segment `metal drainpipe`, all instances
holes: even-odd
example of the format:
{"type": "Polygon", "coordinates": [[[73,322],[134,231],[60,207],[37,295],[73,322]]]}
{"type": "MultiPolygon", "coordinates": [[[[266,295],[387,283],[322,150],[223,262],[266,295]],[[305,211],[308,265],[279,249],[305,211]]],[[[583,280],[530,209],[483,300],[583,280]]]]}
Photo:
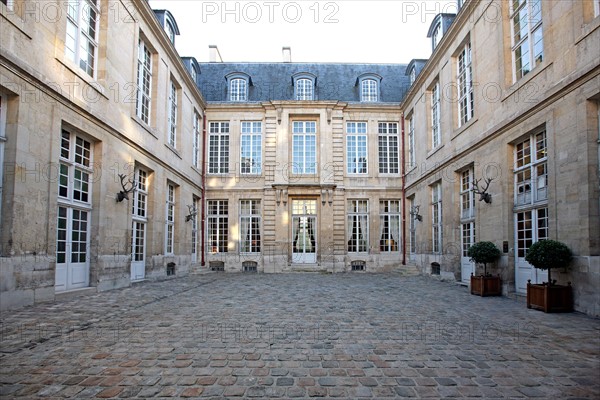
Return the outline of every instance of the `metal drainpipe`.
{"type": "Polygon", "coordinates": [[[402,197],[402,231],[403,239],[402,246],[403,244],[402,257],[402,265],[406,265],[406,207],[405,184],[405,140],[404,135],[405,131],[404,114],[403,112],[401,115],[401,163],[402,197]]]}
{"type": "Polygon", "coordinates": [[[202,194],[201,205],[201,267],[205,266],[205,205],[206,189],[205,185],[206,145],[206,115],[207,114],[203,113],[203,119],[202,142],[202,154],[201,177],[201,190],[202,194]]]}

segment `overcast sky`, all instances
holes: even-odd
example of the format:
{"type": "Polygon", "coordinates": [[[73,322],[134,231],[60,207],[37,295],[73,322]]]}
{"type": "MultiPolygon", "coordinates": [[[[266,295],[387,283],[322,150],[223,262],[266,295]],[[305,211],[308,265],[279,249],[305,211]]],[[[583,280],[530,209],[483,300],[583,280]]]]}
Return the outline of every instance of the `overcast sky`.
{"type": "Polygon", "coordinates": [[[431,41],[426,36],[430,24],[436,14],[441,12],[456,13],[456,0],[432,0],[410,1],[400,0],[378,1],[341,0],[336,1],[318,0],[261,0],[253,1],[149,0],[152,9],[168,9],[176,19],[181,35],[176,38],[176,48],[181,56],[195,56],[199,62],[208,62],[208,45],[217,45],[224,61],[275,62],[282,61],[282,46],[292,47],[292,60],[296,62],[354,62],[377,63],[407,63],[414,58],[429,58],[431,51],[431,41]]]}

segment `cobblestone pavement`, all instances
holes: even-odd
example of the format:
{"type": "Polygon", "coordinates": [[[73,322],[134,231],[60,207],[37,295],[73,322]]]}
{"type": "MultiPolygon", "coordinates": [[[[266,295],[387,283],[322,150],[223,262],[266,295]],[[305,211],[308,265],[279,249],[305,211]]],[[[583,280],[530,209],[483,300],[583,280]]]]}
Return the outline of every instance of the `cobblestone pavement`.
{"type": "Polygon", "coordinates": [[[470,295],[466,288],[421,277],[405,277],[395,274],[219,274],[213,273],[160,282],[150,282],[123,289],[1,313],[0,398],[168,398],[302,398],[473,397],[486,398],[600,398],[600,321],[580,314],[549,314],[527,309],[523,301],[501,298],[484,298],[470,295]]]}

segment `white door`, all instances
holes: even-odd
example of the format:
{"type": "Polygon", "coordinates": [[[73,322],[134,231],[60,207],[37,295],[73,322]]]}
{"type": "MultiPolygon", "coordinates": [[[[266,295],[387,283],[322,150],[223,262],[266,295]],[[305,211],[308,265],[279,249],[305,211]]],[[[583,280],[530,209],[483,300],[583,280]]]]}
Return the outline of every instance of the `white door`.
{"type": "Polygon", "coordinates": [[[90,212],[86,210],[81,210],[69,207],[58,206],[56,268],[55,277],[55,289],[57,292],[81,288],[89,286],[89,220],[90,212]]]}
{"type": "Polygon", "coordinates": [[[131,273],[131,281],[137,281],[145,278],[145,263],[146,243],[147,217],[148,191],[148,176],[146,171],[136,168],[135,173],[135,189],[133,195],[132,220],[132,250],[131,273]]]}
{"type": "Polygon", "coordinates": [[[292,263],[305,264],[312,264],[316,263],[316,221],[316,200],[292,200],[292,263]]]}
{"type": "Polygon", "coordinates": [[[525,259],[527,249],[534,243],[540,240],[547,238],[547,208],[519,212],[515,214],[516,245],[515,254],[515,269],[516,291],[519,293],[526,293],[528,279],[533,283],[541,283],[547,281],[548,277],[547,271],[540,270],[530,265],[525,259]]]}
{"type": "Polygon", "coordinates": [[[474,244],[475,238],[475,226],[473,221],[468,223],[462,223],[461,228],[461,279],[463,283],[470,283],[470,277],[472,273],[475,274],[475,264],[471,261],[468,255],[468,249],[474,244]]]}

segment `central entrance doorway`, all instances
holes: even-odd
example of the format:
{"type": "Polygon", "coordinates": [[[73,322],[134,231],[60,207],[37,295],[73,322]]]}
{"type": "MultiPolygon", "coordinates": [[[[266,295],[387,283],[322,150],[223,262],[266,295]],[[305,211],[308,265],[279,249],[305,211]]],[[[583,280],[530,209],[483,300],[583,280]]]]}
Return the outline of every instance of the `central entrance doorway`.
{"type": "Polygon", "coordinates": [[[317,201],[308,199],[292,200],[292,263],[299,264],[316,264],[316,235],[317,217],[316,213],[317,201]]]}

